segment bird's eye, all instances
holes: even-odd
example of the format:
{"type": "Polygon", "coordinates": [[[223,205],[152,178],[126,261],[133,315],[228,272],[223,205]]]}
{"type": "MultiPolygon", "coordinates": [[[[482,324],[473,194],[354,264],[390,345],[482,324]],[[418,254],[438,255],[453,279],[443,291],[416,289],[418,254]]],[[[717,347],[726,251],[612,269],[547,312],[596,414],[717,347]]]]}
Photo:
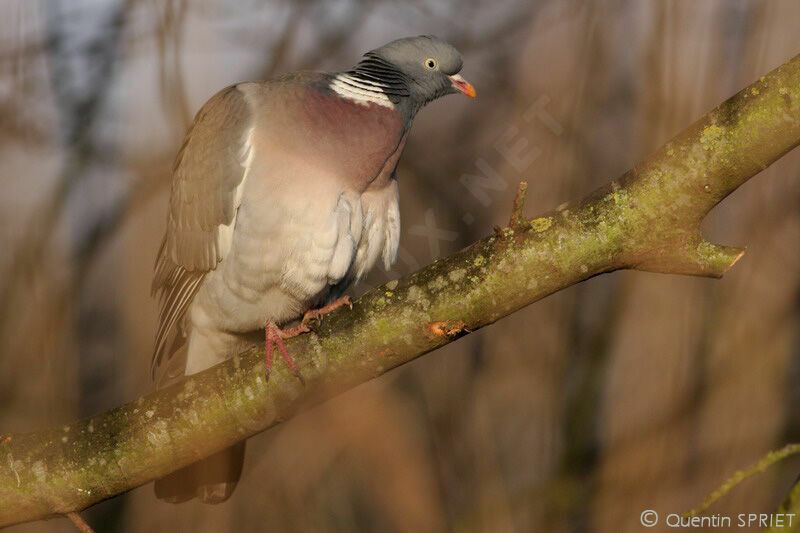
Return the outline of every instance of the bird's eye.
{"type": "Polygon", "coordinates": [[[427,58],[424,62],[425,67],[430,70],[435,70],[438,66],[438,65],[437,61],[433,58],[427,58]]]}

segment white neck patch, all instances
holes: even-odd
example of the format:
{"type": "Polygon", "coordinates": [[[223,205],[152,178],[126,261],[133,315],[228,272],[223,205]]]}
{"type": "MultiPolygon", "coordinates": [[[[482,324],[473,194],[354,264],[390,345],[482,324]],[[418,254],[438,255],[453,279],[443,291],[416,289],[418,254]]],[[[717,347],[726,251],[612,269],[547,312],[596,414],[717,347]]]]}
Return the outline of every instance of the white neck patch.
{"type": "Polygon", "coordinates": [[[364,80],[355,78],[347,74],[338,74],[330,84],[330,88],[339,95],[356,103],[367,106],[372,103],[392,109],[396,106],[381,89],[379,84],[364,80]]]}

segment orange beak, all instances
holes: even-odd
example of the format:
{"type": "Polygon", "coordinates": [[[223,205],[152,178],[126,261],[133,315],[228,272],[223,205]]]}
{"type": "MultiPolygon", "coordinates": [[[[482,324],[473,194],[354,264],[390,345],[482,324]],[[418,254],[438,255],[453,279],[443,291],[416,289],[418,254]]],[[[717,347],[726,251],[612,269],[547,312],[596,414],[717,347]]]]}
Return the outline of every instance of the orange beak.
{"type": "Polygon", "coordinates": [[[460,75],[456,74],[449,77],[452,83],[452,87],[456,90],[474,99],[477,95],[475,88],[460,75]]]}

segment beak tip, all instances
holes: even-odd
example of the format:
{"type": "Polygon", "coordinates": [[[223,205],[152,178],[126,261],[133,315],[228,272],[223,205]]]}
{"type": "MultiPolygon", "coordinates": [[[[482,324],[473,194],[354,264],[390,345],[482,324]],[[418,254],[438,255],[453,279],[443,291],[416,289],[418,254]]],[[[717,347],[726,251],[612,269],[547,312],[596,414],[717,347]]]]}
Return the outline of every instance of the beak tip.
{"type": "Polygon", "coordinates": [[[468,82],[462,77],[459,75],[450,76],[452,83],[452,87],[457,91],[462,93],[471,98],[474,98],[478,95],[473,85],[468,82]]]}

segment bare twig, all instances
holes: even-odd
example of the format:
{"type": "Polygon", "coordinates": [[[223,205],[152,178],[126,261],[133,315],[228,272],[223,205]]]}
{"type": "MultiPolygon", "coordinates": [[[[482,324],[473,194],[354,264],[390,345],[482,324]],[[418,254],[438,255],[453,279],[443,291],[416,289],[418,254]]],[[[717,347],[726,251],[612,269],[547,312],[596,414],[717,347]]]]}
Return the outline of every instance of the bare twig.
{"type": "Polygon", "coordinates": [[[94,533],[94,531],[83,519],[77,512],[69,512],[71,513],[66,513],[66,517],[72,521],[72,522],[81,533],[94,533]]]}
{"type": "Polygon", "coordinates": [[[800,453],[800,444],[789,444],[779,450],[772,451],[753,464],[743,470],[738,471],[729,478],[718,488],[707,497],[700,506],[685,513],[684,516],[691,517],[697,516],[705,511],[712,505],[730,492],[734,488],[746,479],[758,473],[763,472],[768,468],[778,462],[788,457],[800,453]]]}

